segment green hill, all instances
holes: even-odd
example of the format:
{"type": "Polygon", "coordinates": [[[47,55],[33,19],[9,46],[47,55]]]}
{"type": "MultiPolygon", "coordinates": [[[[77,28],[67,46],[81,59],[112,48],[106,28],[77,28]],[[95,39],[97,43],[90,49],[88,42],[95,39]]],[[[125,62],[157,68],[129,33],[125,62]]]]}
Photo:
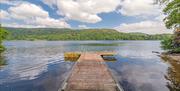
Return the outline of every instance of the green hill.
{"type": "Polygon", "coordinates": [[[155,35],[151,35],[140,33],[125,33],[119,32],[115,30],[111,29],[76,29],[58,28],[6,28],[9,33],[9,35],[7,38],[7,40],[160,40],[172,36],[169,34],[163,34],[155,35]]]}

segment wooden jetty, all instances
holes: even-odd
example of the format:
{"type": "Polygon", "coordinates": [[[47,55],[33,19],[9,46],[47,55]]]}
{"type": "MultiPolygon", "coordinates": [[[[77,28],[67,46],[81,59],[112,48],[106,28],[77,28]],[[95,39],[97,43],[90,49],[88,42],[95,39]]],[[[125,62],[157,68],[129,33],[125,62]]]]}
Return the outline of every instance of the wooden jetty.
{"type": "Polygon", "coordinates": [[[114,79],[112,75],[104,61],[102,57],[100,56],[103,54],[113,54],[111,53],[103,53],[98,52],[94,53],[81,53],[81,55],[77,62],[75,64],[73,68],[72,69],[71,73],[65,82],[63,86],[59,91],[123,91],[123,90],[114,79]]]}

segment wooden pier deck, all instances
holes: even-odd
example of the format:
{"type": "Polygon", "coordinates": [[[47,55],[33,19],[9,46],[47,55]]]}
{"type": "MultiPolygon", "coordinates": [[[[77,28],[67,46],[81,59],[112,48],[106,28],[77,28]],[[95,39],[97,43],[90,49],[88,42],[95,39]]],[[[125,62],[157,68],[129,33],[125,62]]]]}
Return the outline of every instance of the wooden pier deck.
{"type": "Polygon", "coordinates": [[[62,91],[122,91],[118,84],[116,83],[111,74],[103,59],[100,54],[102,53],[81,53],[81,55],[80,57],[74,66],[71,73],[66,82],[61,90],[62,91]]]}

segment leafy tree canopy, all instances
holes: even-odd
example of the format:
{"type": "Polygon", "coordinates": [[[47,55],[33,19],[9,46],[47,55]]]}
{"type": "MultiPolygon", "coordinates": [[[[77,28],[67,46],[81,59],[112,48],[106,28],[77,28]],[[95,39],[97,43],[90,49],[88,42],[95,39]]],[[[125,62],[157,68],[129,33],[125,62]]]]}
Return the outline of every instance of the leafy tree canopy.
{"type": "Polygon", "coordinates": [[[160,1],[168,5],[166,5],[166,6],[163,10],[163,12],[167,15],[164,20],[165,22],[166,27],[170,29],[174,28],[175,29],[180,28],[180,0],[162,0],[160,1]]]}

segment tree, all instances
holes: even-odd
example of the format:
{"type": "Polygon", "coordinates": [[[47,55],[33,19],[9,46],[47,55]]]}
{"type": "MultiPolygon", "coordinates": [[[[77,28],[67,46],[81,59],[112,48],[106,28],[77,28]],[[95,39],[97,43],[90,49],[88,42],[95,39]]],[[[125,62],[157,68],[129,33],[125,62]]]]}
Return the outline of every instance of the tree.
{"type": "Polygon", "coordinates": [[[171,0],[173,1],[168,1],[168,2],[167,6],[163,9],[163,11],[167,16],[166,18],[165,16],[164,22],[165,20],[165,24],[168,29],[176,29],[180,28],[180,0],[171,0]]]}
{"type": "Polygon", "coordinates": [[[1,24],[0,26],[0,53],[2,53],[5,49],[5,48],[2,44],[4,38],[5,40],[6,35],[8,34],[6,30],[5,29],[1,27],[1,24]]]}
{"type": "Polygon", "coordinates": [[[168,29],[174,29],[173,45],[174,47],[175,48],[179,50],[180,48],[180,0],[160,0],[161,3],[163,3],[167,4],[165,8],[164,7],[163,12],[167,15],[164,19],[165,24],[168,29]]]}

